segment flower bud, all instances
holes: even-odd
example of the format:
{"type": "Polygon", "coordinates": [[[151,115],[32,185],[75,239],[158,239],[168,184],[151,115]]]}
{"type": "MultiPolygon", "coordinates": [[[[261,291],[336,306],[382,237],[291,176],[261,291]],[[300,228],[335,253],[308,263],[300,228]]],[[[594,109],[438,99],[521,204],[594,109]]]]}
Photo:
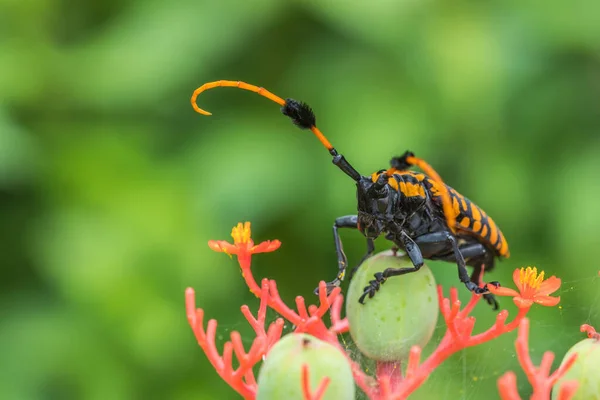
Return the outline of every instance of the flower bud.
{"type": "Polygon", "coordinates": [[[552,397],[553,400],[557,399],[560,389],[562,383],[568,381],[577,381],[579,385],[572,400],[585,400],[600,399],[600,341],[595,339],[584,339],[573,346],[566,354],[562,362],[563,363],[570,358],[572,354],[577,353],[578,355],[576,361],[561,379],[557,383],[554,387],[552,397]]]}
{"type": "Polygon", "coordinates": [[[285,336],[273,346],[267,355],[258,375],[258,385],[257,400],[281,399],[286,400],[305,400],[302,389],[302,367],[307,364],[309,373],[310,391],[314,394],[324,377],[328,377],[330,381],[324,393],[323,400],[353,400],[355,396],[355,386],[350,365],[346,357],[341,350],[330,344],[307,334],[292,333],[285,336]]]}
{"type": "Polygon", "coordinates": [[[393,251],[389,250],[377,254],[369,258],[361,265],[351,281],[346,300],[346,313],[349,323],[351,336],[362,353],[372,359],[380,361],[400,361],[406,359],[411,347],[415,345],[424,346],[430,340],[437,322],[439,310],[435,280],[429,268],[424,264],[419,271],[388,278],[373,298],[366,297],[362,305],[358,301],[369,281],[375,279],[374,274],[390,268],[412,268],[413,264],[408,257],[399,252],[395,256],[393,251]]]}

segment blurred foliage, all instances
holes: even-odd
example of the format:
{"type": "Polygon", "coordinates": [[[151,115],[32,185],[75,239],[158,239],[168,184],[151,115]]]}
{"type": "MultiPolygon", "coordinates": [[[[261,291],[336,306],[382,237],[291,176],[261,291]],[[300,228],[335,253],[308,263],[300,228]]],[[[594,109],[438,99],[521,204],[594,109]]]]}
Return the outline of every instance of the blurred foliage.
{"type": "MultiPolygon", "coordinates": [[[[309,298],[319,279],[333,279],[336,266],[330,229],[335,217],[355,211],[354,185],[331,164],[330,157],[311,135],[299,131],[278,113],[277,106],[251,93],[219,88],[201,95],[198,103],[215,114],[209,118],[193,113],[188,101],[192,91],[206,81],[222,79],[243,80],[307,102],[316,110],[320,127],[363,175],[387,166],[389,158],[410,149],[431,162],[452,186],[478,203],[499,223],[510,243],[513,257],[501,263],[491,277],[509,284],[513,268],[533,264],[563,278],[562,307],[532,311],[532,354],[536,363],[547,348],[556,351],[559,359],[580,337],[577,327],[584,322],[600,324],[600,308],[597,277],[600,180],[600,2],[587,0],[569,2],[515,1],[338,1],[297,0],[146,1],[0,0],[0,189],[3,268],[0,297],[0,385],[3,399],[129,399],[133,398],[194,399],[233,398],[196,345],[184,315],[184,288],[193,285],[208,316],[219,318],[223,343],[233,329],[247,331],[238,309],[243,302],[256,306],[231,260],[207,249],[207,239],[226,239],[234,223],[251,219],[256,240],[282,239],[282,250],[256,259],[257,275],[275,277],[288,300],[299,294],[309,298]]],[[[495,379],[507,369],[519,370],[512,347],[513,334],[493,343],[463,352],[439,369],[415,398],[478,398],[495,393],[495,379]]],[[[364,241],[357,232],[343,232],[348,257],[357,262],[364,250],[364,241]]],[[[439,282],[456,286],[456,268],[444,263],[430,263],[439,282]]],[[[495,314],[484,308],[476,311],[481,324],[490,324],[495,314]]],[[[524,396],[528,389],[523,374],[518,375],[524,396]]],[[[378,240],[380,250],[390,245],[378,240]]]]}

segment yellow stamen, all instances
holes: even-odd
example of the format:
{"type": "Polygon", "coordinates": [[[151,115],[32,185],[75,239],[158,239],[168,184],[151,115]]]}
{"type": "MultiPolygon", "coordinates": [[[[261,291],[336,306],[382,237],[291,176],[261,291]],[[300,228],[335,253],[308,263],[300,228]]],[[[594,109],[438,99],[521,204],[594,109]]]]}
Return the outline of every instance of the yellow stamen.
{"type": "Polygon", "coordinates": [[[544,271],[541,271],[538,276],[537,267],[529,267],[525,268],[521,268],[519,276],[519,279],[522,284],[534,289],[539,289],[544,279],[544,271]]]}
{"type": "Polygon", "coordinates": [[[233,227],[231,235],[233,239],[235,244],[244,244],[250,242],[251,233],[250,222],[245,222],[243,225],[241,222],[236,225],[238,226],[233,227]]]}

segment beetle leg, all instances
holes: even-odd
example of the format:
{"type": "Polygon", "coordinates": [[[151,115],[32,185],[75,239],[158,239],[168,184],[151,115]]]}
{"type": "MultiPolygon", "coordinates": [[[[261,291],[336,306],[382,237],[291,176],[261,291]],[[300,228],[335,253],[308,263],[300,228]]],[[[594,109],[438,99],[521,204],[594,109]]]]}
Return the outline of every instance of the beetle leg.
{"type": "Polygon", "coordinates": [[[353,276],[356,272],[359,267],[370,257],[375,250],[374,240],[372,239],[368,238],[366,239],[367,245],[367,250],[366,254],[362,257],[360,261],[351,271],[349,275],[349,279],[351,280],[353,276]]]}
{"type": "Polygon", "coordinates": [[[458,275],[461,282],[466,286],[468,290],[477,294],[484,294],[488,292],[486,287],[480,288],[478,283],[471,281],[466,266],[465,260],[459,248],[456,240],[454,236],[448,232],[435,232],[419,236],[416,240],[418,244],[433,244],[445,242],[451,246],[454,257],[453,257],[457,264],[458,270],[458,275]]]}
{"type": "Polygon", "coordinates": [[[372,298],[386,280],[390,277],[415,272],[419,270],[424,263],[422,254],[417,244],[402,230],[400,237],[405,247],[406,251],[414,266],[413,267],[397,268],[389,268],[381,272],[374,274],[375,279],[370,281],[368,286],[365,287],[363,293],[359,299],[359,303],[363,304],[366,297],[372,298]]]}
{"type": "MultiPolygon", "coordinates": [[[[486,249],[486,251],[480,257],[474,256],[472,260],[469,260],[469,265],[473,265],[474,269],[471,275],[471,281],[480,284],[481,276],[484,270],[488,272],[492,270],[494,266],[494,253],[486,249]]],[[[493,310],[498,310],[499,304],[495,297],[492,293],[484,293],[483,296],[487,303],[493,307],[493,310]]],[[[488,284],[493,284],[499,287],[499,282],[491,282],[488,284]]]]}
{"type": "MultiPolygon", "coordinates": [[[[487,272],[494,267],[494,255],[480,243],[471,243],[458,247],[465,260],[467,260],[467,265],[473,266],[474,269],[469,279],[474,283],[479,284],[484,267],[487,272]]],[[[498,309],[499,305],[493,294],[489,293],[484,293],[483,296],[486,301],[492,306],[494,310],[498,309]]],[[[452,253],[437,257],[431,257],[432,260],[454,261],[456,259],[454,254],[452,253]]]]}
{"type": "MultiPolygon", "coordinates": [[[[465,260],[467,265],[471,265],[471,259],[478,258],[476,259],[481,259],[482,256],[486,255],[487,251],[484,245],[479,243],[471,244],[473,243],[460,246],[459,249],[465,260]]],[[[456,259],[453,253],[452,253],[441,256],[432,256],[431,258],[432,260],[455,261],[456,259]]]]}
{"type": "MultiPolygon", "coordinates": [[[[328,293],[336,287],[340,285],[344,278],[347,265],[347,258],[343,250],[343,245],[337,228],[349,228],[358,229],[358,219],[357,215],[347,215],[336,219],[333,225],[333,232],[336,251],[338,262],[338,273],[336,277],[333,281],[327,283],[327,289],[328,293]]],[[[318,288],[315,289],[315,294],[318,294],[318,288]]]]}
{"type": "MultiPolygon", "coordinates": [[[[481,275],[485,266],[487,266],[483,263],[479,263],[479,264],[474,266],[474,269],[470,279],[472,282],[479,283],[481,275]]],[[[484,293],[483,296],[487,303],[492,306],[493,310],[495,311],[499,309],[499,304],[495,297],[492,293],[484,293]]],[[[490,282],[490,284],[499,285],[499,282],[490,282]]]]}

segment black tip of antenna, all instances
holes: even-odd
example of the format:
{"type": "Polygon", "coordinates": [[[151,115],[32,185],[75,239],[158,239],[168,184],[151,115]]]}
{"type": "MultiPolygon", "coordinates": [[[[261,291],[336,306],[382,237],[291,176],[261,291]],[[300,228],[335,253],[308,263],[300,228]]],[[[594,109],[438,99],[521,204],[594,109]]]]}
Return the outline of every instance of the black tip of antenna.
{"type": "Polygon", "coordinates": [[[309,129],[314,126],[316,126],[316,118],[312,109],[305,103],[297,101],[293,99],[286,99],[285,105],[281,108],[281,112],[285,115],[289,117],[295,125],[302,129],[309,129]]]}

